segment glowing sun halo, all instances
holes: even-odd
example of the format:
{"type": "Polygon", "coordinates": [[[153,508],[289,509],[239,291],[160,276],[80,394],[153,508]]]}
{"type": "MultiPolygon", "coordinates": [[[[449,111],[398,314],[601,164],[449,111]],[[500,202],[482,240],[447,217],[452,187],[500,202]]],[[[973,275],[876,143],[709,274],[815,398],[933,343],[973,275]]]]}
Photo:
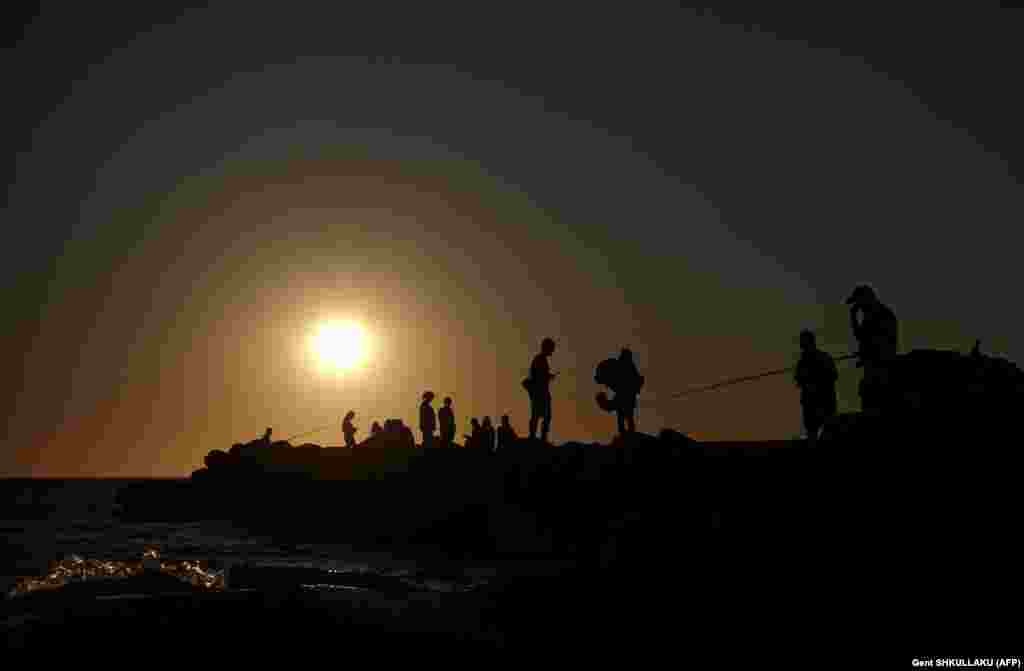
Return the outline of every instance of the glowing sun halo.
{"type": "Polygon", "coordinates": [[[352,322],[329,322],[320,325],[311,342],[312,349],[320,365],[321,369],[347,371],[358,367],[365,362],[368,352],[368,341],[366,332],[359,324],[352,322]]]}

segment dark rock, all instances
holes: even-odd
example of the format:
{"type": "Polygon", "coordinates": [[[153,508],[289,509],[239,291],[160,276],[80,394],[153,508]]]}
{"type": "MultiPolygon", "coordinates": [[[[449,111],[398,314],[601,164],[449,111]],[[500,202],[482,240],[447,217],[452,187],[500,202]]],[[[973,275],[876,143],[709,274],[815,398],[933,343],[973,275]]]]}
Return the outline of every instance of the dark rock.
{"type": "Polygon", "coordinates": [[[696,441],[682,433],[669,429],[663,429],[659,434],[659,440],[673,446],[677,446],[686,447],[696,445],[696,441]]]}
{"type": "Polygon", "coordinates": [[[204,462],[207,468],[212,469],[220,468],[229,465],[231,461],[230,455],[222,450],[217,450],[210,451],[204,459],[204,462]]]}
{"type": "Polygon", "coordinates": [[[1024,400],[1024,371],[1008,360],[985,355],[976,350],[966,355],[953,351],[920,349],[899,356],[892,370],[892,383],[888,404],[882,413],[846,413],[835,418],[823,429],[822,442],[836,448],[844,445],[853,448],[883,441],[914,449],[926,447],[935,455],[937,447],[950,454],[962,453],[968,443],[976,450],[1003,450],[1006,438],[1016,433],[1014,414],[1024,400]]]}

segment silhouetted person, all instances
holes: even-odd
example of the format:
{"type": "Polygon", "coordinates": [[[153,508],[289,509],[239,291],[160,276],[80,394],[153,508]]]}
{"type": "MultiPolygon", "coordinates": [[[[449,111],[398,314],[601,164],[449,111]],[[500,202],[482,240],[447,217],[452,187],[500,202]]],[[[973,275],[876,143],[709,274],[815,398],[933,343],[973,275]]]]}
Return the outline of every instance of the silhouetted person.
{"type": "Polygon", "coordinates": [[[857,366],[865,370],[859,389],[863,411],[875,413],[889,406],[893,383],[893,369],[899,350],[898,320],[891,309],[879,301],[873,289],[866,285],[858,285],[845,303],[851,305],[850,314],[851,327],[859,345],[857,366]],[[863,316],[858,322],[858,312],[863,316]]]}
{"type": "Polygon", "coordinates": [[[456,424],[454,414],[452,407],[453,402],[451,397],[446,397],[443,402],[443,406],[438,412],[438,417],[440,428],[440,441],[442,447],[450,447],[453,445],[456,431],[456,424]]]}
{"type": "Polygon", "coordinates": [[[803,330],[800,334],[801,355],[796,368],[794,379],[800,390],[800,399],[804,424],[807,433],[809,446],[815,446],[820,429],[828,419],[836,414],[837,408],[836,385],[838,373],[833,357],[829,354],[817,348],[815,334],[808,330],[803,330]]]}
{"type": "Polygon", "coordinates": [[[352,424],[352,421],[355,416],[355,411],[349,411],[345,416],[342,426],[342,430],[346,447],[353,448],[356,446],[355,435],[358,429],[352,424]]]}
{"type": "Polygon", "coordinates": [[[257,441],[258,445],[262,447],[270,447],[271,443],[272,428],[268,427],[265,432],[263,436],[257,441]]]}
{"type": "Polygon", "coordinates": [[[484,416],[481,428],[481,444],[477,446],[482,448],[489,453],[494,451],[496,434],[495,429],[489,416],[484,416]]]}
{"type": "Polygon", "coordinates": [[[423,436],[423,448],[428,449],[434,446],[434,434],[437,422],[436,415],[431,403],[434,398],[434,392],[428,391],[423,394],[423,401],[420,407],[420,418],[419,422],[421,431],[423,436]]]}
{"type": "Polygon", "coordinates": [[[470,419],[471,433],[472,434],[463,436],[466,438],[465,447],[472,448],[478,447],[482,442],[482,429],[479,420],[475,418],[470,419]]]}
{"type": "Polygon", "coordinates": [[[548,439],[552,416],[552,402],[550,390],[550,383],[557,374],[551,373],[548,359],[555,352],[555,342],[550,338],[545,338],[542,342],[540,353],[535,356],[531,364],[529,377],[523,382],[529,394],[531,410],[529,424],[529,434],[531,440],[536,439],[537,425],[539,419],[542,423],[541,432],[541,440],[546,443],[548,439]]]}
{"type": "Polygon", "coordinates": [[[623,348],[620,353],[618,366],[619,384],[615,398],[619,434],[631,433],[636,431],[635,417],[637,402],[637,398],[644,381],[638,370],[634,360],[632,351],[627,348],[623,348]]]}
{"type": "Polygon", "coordinates": [[[502,416],[497,432],[497,449],[500,451],[512,445],[518,438],[513,428],[510,423],[508,414],[502,416]]]}
{"type": "Polygon", "coordinates": [[[376,436],[382,433],[383,429],[381,425],[378,421],[374,421],[371,426],[371,437],[376,436]]]}

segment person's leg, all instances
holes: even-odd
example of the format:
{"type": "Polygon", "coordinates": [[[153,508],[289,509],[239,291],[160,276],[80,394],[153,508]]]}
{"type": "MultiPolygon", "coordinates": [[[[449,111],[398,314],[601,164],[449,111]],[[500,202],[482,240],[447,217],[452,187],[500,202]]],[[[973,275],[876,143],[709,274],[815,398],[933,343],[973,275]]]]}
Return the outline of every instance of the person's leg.
{"type": "Polygon", "coordinates": [[[618,431],[620,435],[625,434],[626,430],[625,414],[623,410],[619,409],[616,411],[617,417],[617,421],[618,431]]]}
{"type": "Polygon", "coordinates": [[[542,436],[541,437],[542,442],[547,443],[552,419],[552,404],[550,394],[548,394],[543,400],[542,436]]]}
{"type": "Polygon", "coordinates": [[[808,447],[812,447],[816,446],[818,437],[822,424],[819,417],[815,415],[809,419],[810,420],[806,423],[807,435],[807,441],[808,447]]]}
{"type": "Polygon", "coordinates": [[[812,442],[815,429],[815,419],[813,405],[812,407],[804,398],[801,404],[802,416],[802,420],[806,435],[806,440],[809,445],[812,442]]]}
{"type": "Polygon", "coordinates": [[[858,390],[861,401],[861,411],[866,414],[874,413],[876,406],[876,402],[875,383],[873,369],[868,363],[863,368],[863,376],[859,384],[858,390]]]}
{"type": "Polygon", "coordinates": [[[531,413],[528,425],[530,440],[535,440],[537,435],[537,428],[538,422],[542,414],[541,403],[540,399],[535,396],[531,396],[530,401],[531,413]]]}
{"type": "Polygon", "coordinates": [[[835,422],[838,414],[838,404],[834,389],[827,398],[821,422],[820,435],[827,435],[835,422]]]}
{"type": "Polygon", "coordinates": [[[630,395],[629,397],[625,399],[625,404],[623,407],[624,423],[626,431],[630,433],[635,432],[635,423],[636,401],[635,396],[630,395]]]}
{"type": "Polygon", "coordinates": [[[892,392],[891,378],[887,364],[883,362],[871,362],[865,365],[861,390],[862,410],[869,414],[878,415],[889,409],[890,396],[892,392]]]}

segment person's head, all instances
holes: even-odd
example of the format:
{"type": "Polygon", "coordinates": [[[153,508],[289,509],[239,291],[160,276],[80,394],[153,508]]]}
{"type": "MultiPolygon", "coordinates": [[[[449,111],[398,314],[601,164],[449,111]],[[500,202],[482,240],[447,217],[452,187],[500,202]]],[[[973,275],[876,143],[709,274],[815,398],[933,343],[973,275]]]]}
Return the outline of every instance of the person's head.
{"type": "Polygon", "coordinates": [[[551,338],[544,338],[541,344],[541,350],[543,354],[547,355],[551,355],[555,350],[555,341],[551,338]]]}
{"type": "Polygon", "coordinates": [[[378,421],[374,421],[371,427],[371,431],[374,432],[379,432],[383,430],[379,422],[378,421]]]}
{"type": "Polygon", "coordinates": [[[432,402],[433,398],[435,397],[433,392],[431,391],[426,391],[423,395],[423,400],[428,403],[432,402]]]}
{"type": "Polygon", "coordinates": [[[472,418],[470,421],[471,426],[474,428],[479,428],[480,426],[479,420],[476,418],[472,418]]]}
{"type": "Polygon", "coordinates": [[[621,360],[630,361],[633,359],[633,354],[630,348],[622,348],[620,355],[621,360]]]}
{"type": "Polygon", "coordinates": [[[267,427],[265,432],[265,436],[268,437],[272,434],[272,429],[271,427],[267,427]]]}
{"type": "Polygon", "coordinates": [[[353,419],[354,418],[356,414],[355,412],[350,410],[350,411],[346,413],[345,417],[345,421],[349,421],[353,419]]]}
{"type": "Polygon", "coordinates": [[[846,304],[861,307],[870,307],[878,302],[877,296],[873,288],[866,284],[862,284],[857,286],[846,300],[846,304]]]}
{"type": "Polygon", "coordinates": [[[447,407],[451,407],[453,401],[451,397],[445,397],[444,402],[444,406],[447,407]]]}
{"type": "Polygon", "coordinates": [[[815,349],[816,347],[816,338],[814,332],[808,329],[805,329],[800,332],[799,339],[800,348],[805,351],[815,349]]]}
{"type": "Polygon", "coordinates": [[[482,427],[488,428],[492,427],[492,421],[490,417],[486,415],[483,419],[482,427]]]}

